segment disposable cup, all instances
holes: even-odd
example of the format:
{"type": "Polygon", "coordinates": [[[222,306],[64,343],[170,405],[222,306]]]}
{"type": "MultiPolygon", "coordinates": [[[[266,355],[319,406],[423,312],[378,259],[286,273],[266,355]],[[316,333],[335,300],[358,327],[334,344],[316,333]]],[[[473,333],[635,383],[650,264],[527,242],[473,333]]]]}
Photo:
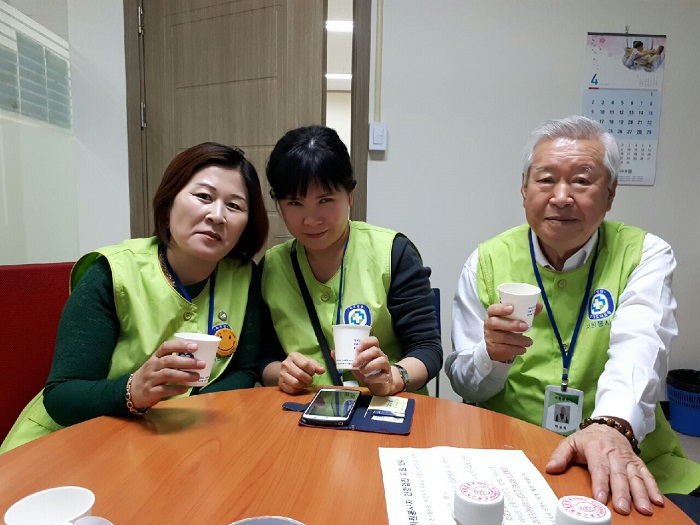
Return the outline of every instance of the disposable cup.
{"type": "Polygon", "coordinates": [[[337,370],[352,370],[358,368],[351,366],[357,354],[356,350],[361,339],[369,336],[371,327],[366,325],[341,324],[332,326],[335,346],[335,359],[337,370]]]}
{"type": "Polygon", "coordinates": [[[48,525],[68,523],[73,523],[82,517],[91,515],[95,499],[93,492],[86,488],[74,486],[63,486],[43,490],[29,495],[13,504],[6,512],[4,518],[5,525],[48,525]]]}
{"type": "Polygon", "coordinates": [[[178,339],[184,340],[198,344],[198,350],[194,353],[181,353],[178,355],[190,357],[205,361],[206,365],[204,369],[197,371],[200,375],[199,380],[190,382],[183,383],[184,385],[198,387],[204,386],[208,383],[221,339],[220,337],[207,334],[197,333],[176,333],[175,336],[178,339]]]}
{"type": "Polygon", "coordinates": [[[608,525],[612,523],[611,513],[607,506],[593,499],[583,496],[571,495],[562,497],[558,501],[555,513],[555,521],[556,525],[608,525]]]}
{"type": "Polygon", "coordinates": [[[455,488],[453,516],[458,525],[502,525],[504,514],[504,494],[499,488],[492,484],[480,481],[465,481],[455,488]]]}
{"type": "Polygon", "coordinates": [[[262,516],[256,517],[248,518],[235,522],[229,525],[305,525],[300,522],[293,519],[284,517],[276,516],[262,516]]]}
{"type": "Polygon", "coordinates": [[[536,286],[524,283],[503,283],[498,286],[499,297],[502,304],[511,304],[514,309],[513,313],[506,317],[511,319],[515,319],[523,321],[528,325],[527,332],[531,328],[538,300],[540,296],[541,290],[536,286]]]}

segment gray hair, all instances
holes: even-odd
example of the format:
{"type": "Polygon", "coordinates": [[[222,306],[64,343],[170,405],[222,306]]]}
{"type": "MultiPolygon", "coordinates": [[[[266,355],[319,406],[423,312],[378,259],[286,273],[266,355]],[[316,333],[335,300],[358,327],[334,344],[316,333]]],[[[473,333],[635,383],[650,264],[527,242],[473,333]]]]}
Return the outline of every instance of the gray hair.
{"type": "Polygon", "coordinates": [[[526,186],[536,146],[542,141],[563,138],[574,140],[582,140],[599,139],[603,145],[605,150],[603,162],[609,176],[608,186],[612,187],[616,180],[620,164],[620,156],[616,140],[612,134],[607,132],[598,122],[582,116],[570,116],[560,119],[549,120],[536,127],[525,150],[525,157],[522,175],[522,184],[526,186]]]}

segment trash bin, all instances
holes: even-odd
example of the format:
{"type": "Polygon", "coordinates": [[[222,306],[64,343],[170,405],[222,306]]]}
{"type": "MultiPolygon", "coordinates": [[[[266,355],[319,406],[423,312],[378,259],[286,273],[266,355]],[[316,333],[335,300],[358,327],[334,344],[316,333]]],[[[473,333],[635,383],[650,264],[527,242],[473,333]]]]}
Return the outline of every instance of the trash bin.
{"type": "Polygon", "coordinates": [[[669,371],[667,378],[667,386],[671,427],[681,433],[693,436],[700,436],[700,371],[688,369],[677,369],[669,371]]]}

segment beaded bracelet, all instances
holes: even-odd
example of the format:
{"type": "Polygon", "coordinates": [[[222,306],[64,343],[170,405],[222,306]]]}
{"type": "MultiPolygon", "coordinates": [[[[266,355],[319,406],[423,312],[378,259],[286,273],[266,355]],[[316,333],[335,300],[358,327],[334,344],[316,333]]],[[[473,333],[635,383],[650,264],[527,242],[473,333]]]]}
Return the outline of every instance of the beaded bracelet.
{"type": "Polygon", "coordinates": [[[126,391],[125,396],[127,408],[128,408],[131,414],[140,416],[143,415],[149,411],[150,407],[143,408],[141,409],[137,409],[134,404],[131,397],[131,387],[133,376],[133,374],[131,374],[128,379],[126,386],[126,391]]]}
{"type": "Polygon", "coordinates": [[[611,417],[597,417],[595,418],[587,418],[580,424],[579,428],[582,430],[593,424],[604,424],[619,431],[629,442],[632,447],[634,452],[638,455],[640,454],[640,450],[638,446],[638,442],[631,428],[627,427],[611,417]]]}

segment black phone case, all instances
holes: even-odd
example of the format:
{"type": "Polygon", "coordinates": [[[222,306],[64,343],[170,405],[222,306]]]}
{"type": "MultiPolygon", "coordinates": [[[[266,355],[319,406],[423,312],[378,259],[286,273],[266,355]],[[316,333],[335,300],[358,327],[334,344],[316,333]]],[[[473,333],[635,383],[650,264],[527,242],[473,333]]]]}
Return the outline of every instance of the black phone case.
{"type": "MultiPolygon", "coordinates": [[[[341,430],[354,430],[366,432],[406,435],[410,433],[415,404],[415,399],[408,399],[408,404],[402,422],[374,420],[372,412],[374,411],[368,408],[373,396],[369,395],[361,394],[358,400],[353,414],[348,425],[341,426],[316,424],[304,421],[300,417],[299,424],[301,426],[341,430]]],[[[298,412],[303,412],[309,405],[293,402],[287,402],[283,404],[283,409],[298,412]]]]}

